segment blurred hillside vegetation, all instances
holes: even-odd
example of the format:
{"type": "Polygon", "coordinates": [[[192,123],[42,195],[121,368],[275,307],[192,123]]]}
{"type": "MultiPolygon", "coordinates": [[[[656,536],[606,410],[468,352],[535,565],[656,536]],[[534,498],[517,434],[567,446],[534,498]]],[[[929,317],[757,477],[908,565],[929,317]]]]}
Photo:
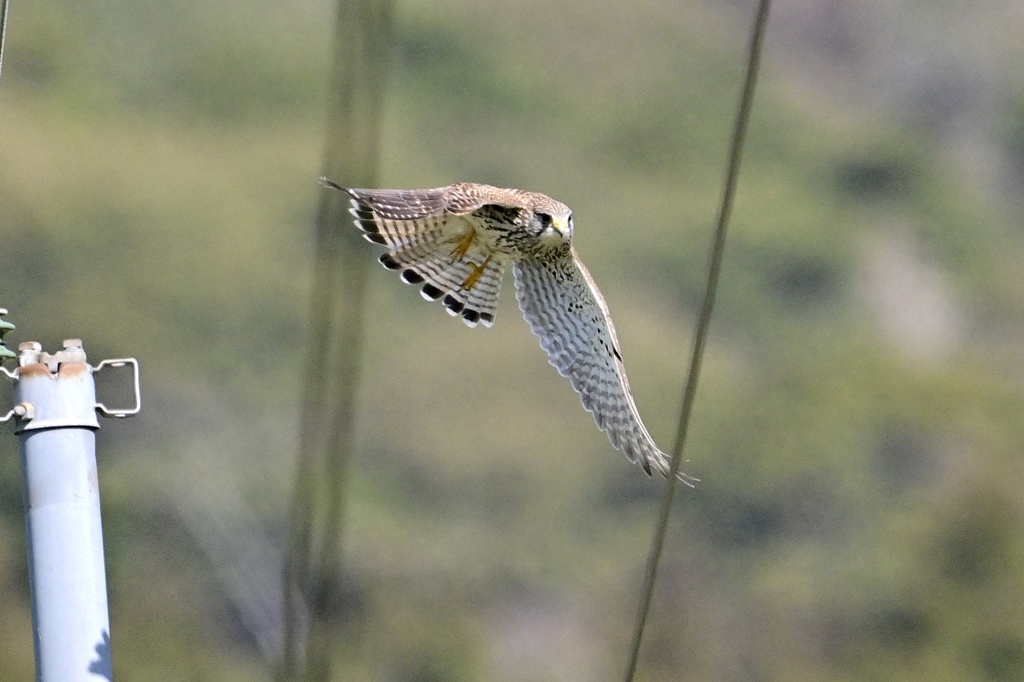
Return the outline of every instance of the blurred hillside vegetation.
{"type": "MultiPolygon", "coordinates": [[[[978,3],[792,1],[774,10],[685,470],[703,481],[679,496],[640,673],[640,680],[1024,680],[1024,267],[1024,68],[1024,10],[1012,0],[978,3]]],[[[307,317],[333,10],[329,2],[62,2],[12,3],[0,103],[0,300],[17,326],[12,342],[82,336],[91,360],[130,355],[143,364],[144,410],[134,421],[104,424],[99,437],[115,669],[120,680],[269,680],[277,630],[278,580],[297,427],[307,317]]],[[[428,682],[617,680],[624,662],[646,549],[662,487],[611,449],[564,380],[551,370],[516,308],[510,280],[493,330],[468,330],[378,267],[370,274],[357,440],[346,518],[343,598],[338,603],[337,679],[428,682]]],[[[752,2],[398,1],[392,64],[382,129],[381,185],[426,188],[465,179],[543,191],[574,207],[578,247],[609,300],[641,412],[663,449],[671,445],[739,86],[752,2]]],[[[7,437],[0,458],[0,679],[31,679],[32,653],[16,438],[7,437]]]]}

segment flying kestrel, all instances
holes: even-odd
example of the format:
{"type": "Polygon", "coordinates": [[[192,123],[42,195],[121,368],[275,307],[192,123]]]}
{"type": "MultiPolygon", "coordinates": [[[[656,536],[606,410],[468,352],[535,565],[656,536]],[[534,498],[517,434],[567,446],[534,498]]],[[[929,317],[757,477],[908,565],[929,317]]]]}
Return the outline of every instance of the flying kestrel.
{"type": "MultiPolygon", "coordinates": [[[[425,190],[375,190],[346,188],[324,178],[325,185],[348,193],[355,222],[367,240],[389,248],[378,260],[388,269],[399,271],[404,283],[422,285],[421,292],[427,300],[440,300],[450,314],[460,316],[468,326],[493,325],[497,300],[506,264],[512,262],[518,305],[556,370],[568,379],[614,447],[650,474],[653,469],[667,476],[670,471],[670,460],[655,444],[641,420],[629,388],[616,335],[605,300],[572,245],[573,221],[569,207],[542,194],[470,183],[425,190]]],[[[690,485],[696,479],[680,473],[678,478],[690,485]]]]}

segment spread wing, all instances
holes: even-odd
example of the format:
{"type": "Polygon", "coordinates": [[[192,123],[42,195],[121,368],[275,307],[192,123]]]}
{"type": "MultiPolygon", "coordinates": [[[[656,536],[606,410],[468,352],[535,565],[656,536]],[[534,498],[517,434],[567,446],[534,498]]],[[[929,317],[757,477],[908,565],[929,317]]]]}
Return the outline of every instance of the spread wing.
{"type": "Polygon", "coordinates": [[[472,239],[460,250],[455,248],[473,227],[463,217],[484,205],[485,201],[467,184],[424,190],[353,189],[343,187],[323,178],[324,185],[346,192],[351,199],[354,222],[367,240],[389,247],[389,251],[380,257],[380,262],[389,269],[399,271],[404,283],[422,285],[421,292],[427,300],[440,300],[451,315],[459,315],[468,326],[493,324],[506,259],[488,254],[472,239]]]}
{"type": "MultiPolygon", "coordinates": [[[[657,447],[641,420],[630,391],[613,325],[605,302],[589,273],[572,248],[549,255],[523,258],[514,264],[516,293],[520,308],[554,367],[564,376],[568,377],[573,387],[580,395],[584,408],[592,413],[599,428],[604,431],[615,448],[623,452],[630,461],[641,465],[649,475],[653,469],[667,476],[670,469],[669,457],[657,447]]],[[[690,485],[695,479],[680,472],[679,479],[690,485]]]]}

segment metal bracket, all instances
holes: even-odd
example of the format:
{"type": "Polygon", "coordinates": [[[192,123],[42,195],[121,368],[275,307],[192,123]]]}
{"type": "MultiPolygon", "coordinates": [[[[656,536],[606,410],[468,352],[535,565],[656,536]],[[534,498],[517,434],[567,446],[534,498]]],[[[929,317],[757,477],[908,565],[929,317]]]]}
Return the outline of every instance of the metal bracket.
{"type": "Polygon", "coordinates": [[[97,365],[91,368],[94,373],[99,371],[105,367],[119,368],[131,364],[133,373],[133,385],[135,402],[134,407],[126,409],[114,409],[106,407],[103,403],[97,402],[95,406],[98,412],[105,417],[124,418],[137,414],[141,408],[141,397],[138,360],[131,358],[126,358],[122,359],[111,359],[102,361],[97,365]]]}
{"type": "Polygon", "coordinates": [[[34,415],[34,408],[32,404],[23,402],[15,406],[0,418],[0,424],[10,421],[14,416],[24,419],[31,419],[34,415]]]}
{"type": "MultiPolygon", "coordinates": [[[[19,408],[24,409],[21,405],[17,405],[2,416],[0,416],[0,424],[8,422],[15,416],[24,416],[19,413],[19,408]]],[[[17,374],[1,366],[0,367],[0,372],[13,381],[17,379],[17,374]]]]}

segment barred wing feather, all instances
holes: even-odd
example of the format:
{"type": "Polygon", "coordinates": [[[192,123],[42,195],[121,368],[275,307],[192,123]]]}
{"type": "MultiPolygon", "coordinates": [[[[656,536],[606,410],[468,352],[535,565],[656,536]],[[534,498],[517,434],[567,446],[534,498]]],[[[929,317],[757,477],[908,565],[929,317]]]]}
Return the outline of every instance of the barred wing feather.
{"type": "MultiPolygon", "coordinates": [[[[653,469],[667,476],[670,469],[668,456],[658,449],[641,420],[630,391],[613,325],[605,302],[589,273],[572,248],[554,253],[525,257],[514,264],[516,294],[520,308],[553,366],[568,379],[581,397],[584,408],[592,413],[599,428],[606,433],[613,446],[623,452],[630,461],[641,465],[649,475],[653,469]]],[[[680,472],[679,479],[689,484],[695,479],[680,472]]]]}
{"type": "Polygon", "coordinates": [[[440,300],[449,314],[461,317],[468,326],[493,325],[505,261],[502,257],[489,256],[477,244],[471,244],[461,258],[453,258],[452,249],[465,233],[467,225],[459,216],[479,206],[481,202],[459,186],[422,190],[379,190],[345,188],[325,179],[325,185],[346,192],[352,200],[350,211],[363,235],[369,241],[389,247],[389,251],[379,257],[380,262],[389,269],[399,271],[402,280],[408,284],[421,285],[421,293],[427,300],[440,300]],[[476,279],[472,287],[463,286],[472,271],[485,262],[488,266],[475,275],[476,279]]]}

